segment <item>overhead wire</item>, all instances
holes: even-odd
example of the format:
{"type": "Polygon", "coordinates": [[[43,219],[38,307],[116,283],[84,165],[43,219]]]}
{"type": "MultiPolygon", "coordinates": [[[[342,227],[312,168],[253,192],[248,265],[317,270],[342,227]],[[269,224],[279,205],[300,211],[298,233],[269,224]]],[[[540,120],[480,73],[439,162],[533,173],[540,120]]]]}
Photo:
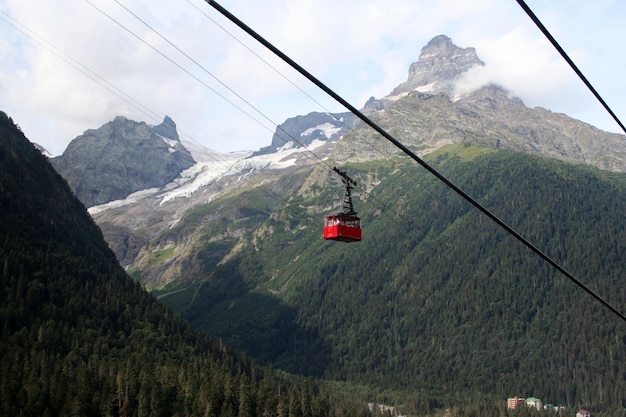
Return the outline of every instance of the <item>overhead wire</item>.
{"type": "Polygon", "coordinates": [[[48,41],[43,37],[38,34],[16,20],[5,12],[0,10],[1,15],[0,19],[27,38],[36,43],[81,73],[100,85],[107,90],[126,102],[137,110],[153,120],[160,121],[162,117],[160,119],[158,114],[136,100],[119,88],[102,77],[94,71],[48,41]]]}
{"type": "Polygon", "coordinates": [[[612,305],[597,294],[558,263],[493,213],[413,152],[364,114],[344,99],[284,53],[230,12],[214,0],[205,0],[208,4],[265,47],[350,111],[386,139],[433,175],[456,193],[489,218],[520,242],[593,298],[623,321],[626,322],[626,316],[612,305]]]}
{"type": "MultiPolygon", "coordinates": [[[[112,0],[127,12],[180,53],[188,59],[194,64],[254,110],[268,121],[276,126],[277,130],[281,131],[292,140],[318,160],[332,170],[333,166],[310,149],[303,143],[281,127],[281,126],[273,121],[259,109],[223,81],[218,77],[210,72],[209,70],[172,42],[137,14],[124,5],[118,0],[112,0]]],[[[373,200],[378,202],[382,208],[386,205],[376,197],[367,192],[365,188],[356,187],[373,200]]],[[[141,38],[135,34],[112,17],[96,7],[101,12],[110,19],[114,20],[117,24],[132,34],[138,39],[141,38]]],[[[246,48],[289,81],[287,77],[250,49],[246,48]]],[[[294,83],[290,81],[296,87],[310,98],[321,106],[315,99],[294,83]]],[[[148,44],[153,50],[157,49],[142,40],[144,44],[148,44]]],[[[394,222],[398,221],[392,217],[391,218],[394,222]]],[[[183,68],[180,65],[176,64],[179,68],[183,68]]],[[[89,0],[84,0],[90,4],[89,0]]],[[[338,121],[339,119],[333,115],[338,121]]],[[[235,106],[239,109],[241,107],[235,106]]],[[[172,61],[169,57],[168,60],[172,61]]]]}
{"type": "MultiPolygon", "coordinates": [[[[21,34],[46,50],[67,64],[104,88],[155,122],[159,124],[165,117],[152,109],[133,97],[122,89],[109,81],[105,78],[52,43],[5,12],[0,10],[0,20],[21,34]]],[[[226,172],[230,171],[233,167],[226,165],[229,161],[221,155],[208,148],[197,140],[190,134],[179,128],[178,130],[183,138],[196,145],[202,148],[211,160],[223,166],[226,172]]],[[[272,194],[267,190],[268,195],[282,204],[286,204],[285,200],[275,193],[272,194]]],[[[243,180],[250,183],[246,176],[243,180]]]]}
{"type": "MultiPolygon", "coordinates": [[[[387,154],[373,144],[360,134],[357,128],[353,128],[345,123],[344,121],[311,95],[303,88],[293,81],[277,68],[238,38],[226,28],[197,6],[190,0],[186,0],[195,10],[205,17],[230,37],[247,50],[280,76],[321,108],[336,121],[341,124],[356,136],[358,137],[372,149],[406,175],[419,182],[419,180],[397,163],[387,154]]],[[[377,202],[381,209],[389,206],[363,188],[357,185],[356,188],[368,197],[377,202]]],[[[433,197],[438,198],[426,185],[425,190],[430,193],[433,197]]],[[[288,134],[298,145],[307,147],[288,134]]],[[[389,216],[392,221],[399,224],[395,217],[389,216]]],[[[381,212],[387,213],[386,209],[381,212]]],[[[329,168],[331,164],[326,164],[329,168]]],[[[287,141],[281,138],[285,143],[287,141]]]]}
{"type": "Polygon", "coordinates": [[[517,0],[517,2],[535,24],[573,70],[592,93],[614,120],[621,128],[626,134],[626,128],[614,112],[580,70],[556,40],[545,26],[526,3],[524,0],[517,0]]]}

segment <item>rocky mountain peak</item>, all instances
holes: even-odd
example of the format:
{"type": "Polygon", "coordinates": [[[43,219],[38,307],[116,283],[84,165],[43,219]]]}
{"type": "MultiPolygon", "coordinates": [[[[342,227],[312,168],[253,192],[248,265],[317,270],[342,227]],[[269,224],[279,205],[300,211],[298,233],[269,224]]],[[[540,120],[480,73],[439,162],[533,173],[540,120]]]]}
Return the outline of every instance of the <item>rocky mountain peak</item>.
{"type": "Polygon", "coordinates": [[[407,81],[401,84],[392,91],[391,96],[395,96],[415,90],[419,92],[438,93],[442,92],[452,97],[455,82],[462,73],[477,65],[484,66],[484,62],[479,59],[474,47],[463,48],[459,47],[452,42],[451,38],[445,35],[438,35],[430,40],[422,49],[418,61],[410,65],[407,81]]]}
{"type": "Polygon", "coordinates": [[[164,186],[180,175],[182,171],[192,166],[195,162],[191,154],[179,141],[175,122],[167,116],[161,125],[152,127],[143,122],[138,122],[119,116],[97,129],[91,129],[71,141],[62,155],[51,160],[56,170],[65,178],[77,197],[88,207],[127,197],[133,192],[149,188],[164,186]]]}
{"type": "Polygon", "coordinates": [[[176,124],[167,114],[162,123],[156,126],[152,126],[152,131],[157,134],[165,138],[177,141],[179,141],[179,136],[177,132],[176,124]]]}

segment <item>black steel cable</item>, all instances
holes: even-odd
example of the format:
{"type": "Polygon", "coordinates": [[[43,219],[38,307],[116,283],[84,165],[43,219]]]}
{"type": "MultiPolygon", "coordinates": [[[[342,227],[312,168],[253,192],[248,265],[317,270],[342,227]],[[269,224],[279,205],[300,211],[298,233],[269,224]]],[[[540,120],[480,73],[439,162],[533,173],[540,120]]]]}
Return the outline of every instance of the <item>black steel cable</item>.
{"type": "Polygon", "coordinates": [[[436,170],[378,125],[293,60],[223,7],[214,0],[204,0],[211,6],[231,21],[301,74],[354,114],[407,155],[467,201],[540,257],[616,315],[626,323],[626,316],[576,278],[563,267],[538,248],[498,217],[436,170]]]}
{"type": "MultiPolygon", "coordinates": [[[[238,38],[226,28],[193,3],[191,0],[186,1],[198,12],[208,19],[230,37],[238,43],[271,69],[282,77],[286,81],[315,103],[336,121],[341,124],[358,137],[359,137],[375,151],[406,175],[418,182],[417,178],[398,164],[387,154],[375,146],[359,133],[357,129],[351,127],[301,87],[291,80],[277,68],[238,38]]],[[[363,188],[357,186],[356,188],[360,189],[362,193],[376,201],[380,205],[380,209],[388,206],[373,195],[369,193],[363,188]]],[[[277,125],[277,129],[280,130],[302,147],[308,149],[306,145],[302,144],[290,134],[277,125]]],[[[389,219],[397,224],[400,224],[395,217],[389,215],[389,219]]],[[[426,186],[425,190],[430,193],[436,198],[439,196],[433,194],[426,186]]],[[[281,138],[283,142],[287,143],[286,139],[281,138]]],[[[331,168],[329,164],[325,164],[331,168]]]]}
{"type": "Polygon", "coordinates": [[[129,29],[103,10],[89,0],[83,0],[88,4],[138,40],[181,70],[218,96],[249,117],[262,127],[272,131],[269,128],[238,105],[219,92],[197,76],[160,50],[155,47],[129,29]]]}
{"type": "Polygon", "coordinates": [[[571,59],[539,19],[527,5],[523,0],[517,0],[517,2],[541,31],[544,35],[552,44],[555,48],[593,94],[626,134],[626,128],[608,105],[571,59]]]}
{"type": "MultiPolygon", "coordinates": [[[[36,43],[84,75],[124,101],[137,110],[158,123],[163,120],[164,116],[159,114],[114,85],[106,79],[47,40],[16,20],[5,12],[0,11],[0,21],[2,21],[32,41],[36,43]]],[[[191,142],[199,146],[209,153],[209,157],[215,162],[227,168],[227,172],[233,167],[225,165],[228,161],[222,156],[211,150],[184,131],[179,130],[182,136],[191,142]]],[[[269,190],[264,190],[267,195],[282,204],[287,204],[287,201],[283,199],[276,193],[271,194],[269,190]]],[[[247,182],[250,183],[246,178],[242,178],[247,182]]]]}

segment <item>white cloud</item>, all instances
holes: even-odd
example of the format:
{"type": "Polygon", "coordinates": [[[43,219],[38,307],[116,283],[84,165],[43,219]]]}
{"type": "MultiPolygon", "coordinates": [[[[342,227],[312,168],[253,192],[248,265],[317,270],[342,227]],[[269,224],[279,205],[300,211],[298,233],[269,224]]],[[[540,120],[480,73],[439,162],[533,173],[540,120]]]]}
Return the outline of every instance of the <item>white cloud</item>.
{"type": "MultiPolygon", "coordinates": [[[[88,0],[141,38],[153,45],[193,75],[186,74],[86,2],[65,2],[57,0],[0,0],[0,9],[150,109],[142,112],[50,52],[51,46],[43,47],[9,26],[6,14],[0,14],[0,58],[4,64],[0,73],[0,109],[7,111],[33,141],[37,141],[54,153],[61,153],[69,141],[87,129],[98,127],[120,115],[154,124],[161,122],[150,114],[171,115],[181,130],[211,148],[223,151],[257,149],[270,143],[274,128],[264,117],[281,124],[286,118],[322,109],[281,77],[287,77],[333,112],[345,110],[202,1],[118,0],[204,67],[199,68],[120,7],[115,0],[88,0]],[[236,37],[279,70],[279,75],[231,37],[236,37]],[[218,92],[255,117],[254,121],[212,91],[218,92]],[[237,95],[252,103],[264,115],[260,115],[241,100],[237,95]],[[208,71],[236,92],[236,96],[205,71],[208,71]],[[230,33],[226,33],[212,21],[219,23],[230,33]]],[[[499,83],[523,99],[528,105],[546,107],[616,131],[614,124],[517,4],[492,0],[442,0],[427,2],[393,0],[383,3],[371,0],[274,0],[262,2],[224,0],[220,3],[356,106],[361,107],[370,96],[382,97],[406,79],[409,65],[418,59],[421,48],[434,36],[447,33],[459,47],[474,47],[487,66],[470,72],[464,79],[466,88],[489,81],[499,83]]],[[[621,103],[626,87],[622,79],[626,63],[621,53],[626,39],[620,18],[626,10],[626,4],[607,0],[582,4],[561,0],[548,3],[527,2],[543,20],[618,114],[626,112],[626,104],[621,103]]]]}

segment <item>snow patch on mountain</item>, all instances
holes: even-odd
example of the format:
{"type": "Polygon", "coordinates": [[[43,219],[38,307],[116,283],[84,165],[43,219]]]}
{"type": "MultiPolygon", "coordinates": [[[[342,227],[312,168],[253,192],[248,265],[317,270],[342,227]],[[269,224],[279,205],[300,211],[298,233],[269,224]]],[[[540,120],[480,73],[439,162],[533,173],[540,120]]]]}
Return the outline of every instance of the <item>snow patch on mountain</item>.
{"type": "Polygon", "coordinates": [[[307,136],[318,130],[322,132],[326,138],[330,139],[333,135],[339,132],[342,128],[334,125],[330,123],[326,123],[310,128],[301,133],[301,137],[307,136]]]}
{"type": "Polygon", "coordinates": [[[278,152],[250,157],[242,157],[241,153],[226,155],[222,155],[222,160],[215,160],[208,162],[200,162],[182,173],[180,177],[164,188],[169,190],[162,194],[161,205],[173,199],[188,197],[203,187],[213,183],[224,176],[241,174],[238,180],[244,180],[253,171],[257,171],[287,168],[296,164],[298,158],[304,153],[324,145],[325,141],[315,140],[307,148],[285,149],[278,152]]]}
{"type": "Polygon", "coordinates": [[[107,210],[121,207],[133,204],[146,198],[154,194],[159,191],[159,188],[148,188],[150,189],[141,190],[131,194],[124,199],[116,200],[103,204],[90,207],[88,211],[91,215],[95,215],[99,213],[107,210]]]}
{"type": "Polygon", "coordinates": [[[396,101],[408,95],[408,92],[401,92],[400,94],[394,95],[389,95],[384,98],[391,101],[396,101]]]}
{"type": "Polygon", "coordinates": [[[156,135],[163,140],[168,146],[169,148],[169,152],[171,153],[176,151],[176,146],[179,142],[176,141],[165,137],[159,134],[156,135]]]}
{"type": "Polygon", "coordinates": [[[432,82],[430,83],[425,85],[419,86],[415,88],[415,91],[422,93],[426,93],[431,91],[435,88],[436,82],[432,82]]]}
{"type": "Polygon", "coordinates": [[[187,143],[184,144],[197,162],[195,165],[181,172],[180,176],[162,188],[152,188],[136,192],[121,200],[117,200],[89,208],[89,213],[93,215],[109,209],[122,207],[133,204],[142,199],[150,197],[157,198],[159,206],[178,198],[187,198],[224,177],[239,175],[237,181],[246,181],[246,177],[254,171],[258,171],[278,169],[284,169],[295,165],[303,154],[314,151],[318,147],[325,145],[325,141],[316,140],[306,147],[286,149],[273,153],[250,157],[251,152],[247,151],[221,154],[201,146],[187,143]]]}

